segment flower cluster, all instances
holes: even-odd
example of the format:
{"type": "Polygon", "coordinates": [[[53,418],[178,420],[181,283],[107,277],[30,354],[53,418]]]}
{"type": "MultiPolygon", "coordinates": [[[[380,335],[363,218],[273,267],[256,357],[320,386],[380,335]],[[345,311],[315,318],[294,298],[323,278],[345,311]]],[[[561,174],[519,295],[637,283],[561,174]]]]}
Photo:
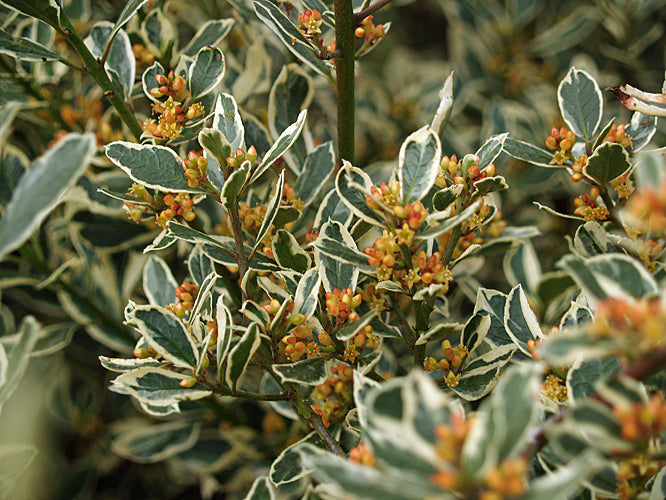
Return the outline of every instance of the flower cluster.
{"type": "Polygon", "coordinates": [[[364,38],[364,46],[372,46],[385,35],[386,31],[383,25],[374,25],[373,20],[373,16],[369,15],[363,19],[355,31],[355,36],[358,38],[364,38]]]}
{"type": "Polygon", "coordinates": [[[345,348],[343,356],[344,360],[353,363],[363,350],[367,348],[375,350],[380,344],[378,336],[373,333],[373,327],[370,325],[366,325],[347,342],[347,346],[345,348]]]}
{"type": "Polygon", "coordinates": [[[665,465],[665,461],[654,457],[651,452],[663,444],[663,434],[666,429],[666,405],[663,394],[655,392],[647,403],[616,404],[613,408],[613,412],[619,420],[621,425],[621,434],[624,439],[635,444],[638,452],[620,461],[616,474],[618,482],[618,495],[620,499],[634,498],[641,492],[645,491],[645,484],[665,465]]]}
{"type": "Polygon", "coordinates": [[[297,326],[281,339],[281,351],[288,360],[292,362],[296,362],[304,357],[314,357],[319,355],[321,351],[320,347],[314,339],[316,332],[311,323],[305,321],[305,317],[301,314],[294,314],[289,317],[289,321],[297,326]]]}
{"type": "Polygon", "coordinates": [[[305,35],[310,37],[321,34],[321,26],[323,22],[321,14],[318,10],[314,9],[313,10],[307,9],[303,13],[299,13],[297,20],[300,31],[305,35]]]}
{"type": "Polygon", "coordinates": [[[189,121],[202,116],[205,111],[203,106],[199,103],[191,103],[191,96],[185,80],[182,76],[175,76],[173,70],[167,75],[159,74],[155,76],[157,83],[161,86],[151,89],[151,95],[157,99],[168,97],[166,101],[153,104],[153,114],[160,114],[158,120],[146,120],[143,124],[143,128],[153,136],[158,138],[173,139],[181,136],[183,126],[189,121]]]}
{"type": "Polygon", "coordinates": [[[185,280],[182,284],[177,287],[175,291],[175,296],[177,297],[178,301],[165,307],[175,313],[181,320],[186,314],[186,312],[191,310],[193,306],[199,291],[199,287],[197,285],[185,280]]]}
{"type": "Polygon", "coordinates": [[[161,228],[166,228],[166,223],[177,215],[182,216],[185,220],[190,221],[195,218],[195,214],[193,210],[194,202],[187,193],[166,193],[168,194],[157,193],[153,196],[147,191],[145,187],[135,182],[126,194],[137,199],[137,202],[125,201],[123,202],[131,219],[139,223],[146,214],[155,214],[156,218],[156,222],[161,228]]]}
{"type": "Polygon", "coordinates": [[[364,466],[373,467],[376,465],[376,459],[374,455],[368,446],[364,443],[359,443],[359,445],[350,449],[349,456],[350,461],[364,465],[364,466]]]}
{"type": "Polygon", "coordinates": [[[427,209],[418,201],[413,203],[403,204],[400,198],[400,193],[399,186],[396,180],[392,180],[389,185],[383,183],[378,187],[373,185],[370,189],[371,194],[365,196],[365,201],[369,207],[385,215],[394,219],[392,225],[396,228],[398,237],[398,244],[404,244],[411,245],[414,236],[426,219],[428,215],[427,209]]]}
{"type": "Polygon", "coordinates": [[[632,138],[625,131],[625,124],[620,124],[619,126],[614,123],[605,138],[604,142],[620,143],[625,149],[633,148],[633,143],[632,138]]]}
{"type": "Polygon", "coordinates": [[[564,403],[568,401],[568,395],[565,381],[557,375],[553,373],[549,373],[541,385],[541,394],[545,397],[557,403],[564,403]]]}
{"type": "MultiPolygon", "coordinates": [[[[98,146],[104,145],[114,141],[123,140],[123,134],[121,130],[116,130],[106,121],[104,107],[98,95],[78,95],[75,100],[75,104],[65,103],[59,108],[60,115],[65,122],[72,127],[79,126],[83,129],[94,129],[98,146]]],[[[63,130],[57,132],[56,141],[67,135],[67,131],[63,130]]]]}
{"type": "Polygon", "coordinates": [[[415,284],[422,283],[426,285],[435,284],[444,284],[443,294],[447,292],[448,284],[452,278],[450,270],[441,261],[441,252],[435,252],[428,258],[423,250],[413,256],[410,263],[406,262],[401,250],[401,243],[409,244],[404,239],[405,234],[399,230],[396,236],[385,229],[382,236],[376,239],[372,247],[366,247],[363,251],[368,257],[368,263],[376,269],[377,278],[379,281],[392,280],[400,284],[405,291],[411,290],[415,284]]]}
{"type": "Polygon", "coordinates": [[[435,485],[443,489],[450,490],[460,489],[462,486],[463,475],[461,469],[461,464],[462,450],[466,440],[473,426],[473,420],[465,419],[464,415],[460,412],[455,411],[450,414],[449,425],[443,424],[438,425],[435,429],[435,435],[436,439],[435,450],[439,458],[447,463],[447,468],[441,470],[430,476],[430,482],[435,485]]]}
{"type": "Polygon", "coordinates": [[[583,216],[586,221],[601,220],[606,220],[609,215],[609,211],[605,206],[598,203],[600,192],[599,188],[595,186],[591,188],[590,193],[584,193],[580,196],[574,199],[574,203],[576,207],[574,211],[575,214],[583,216]]]}
{"type": "Polygon", "coordinates": [[[185,176],[188,180],[189,187],[198,188],[206,183],[207,179],[207,174],[208,160],[203,155],[203,151],[197,152],[189,151],[187,159],[182,160],[182,164],[185,176]]]}
{"type": "Polygon", "coordinates": [[[655,235],[661,237],[666,236],[666,179],[657,187],[645,186],[636,191],[627,204],[625,212],[632,224],[632,227],[644,234],[655,235]]]}
{"type": "Polygon", "coordinates": [[[555,127],[552,127],[551,134],[546,139],[545,144],[548,149],[555,151],[554,156],[550,163],[563,166],[566,160],[572,159],[572,155],[571,151],[576,141],[575,134],[571,131],[562,126],[559,130],[555,127]]]}
{"type": "Polygon", "coordinates": [[[486,474],[484,478],[484,485],[486,488],[479,497],[480,500],[502,500],[508,498],[517,497],[521,495],[525,492],[527,484],[527,474],[529,465],[526,459],[522,457],[516,457],[514,458],[506,458],[499,463],[496,467],[490,469],[486,474]]]}
{"type": "Polygon", "coordinates": [[[247,152],[240,148],[237,148],[233,156],[227,157],[226,160],[227,165],[232,169],[238,168],[246,160],[253,164],[256,159],[258,155],[254,145],[252,145],[248,148],[247,152]]]}
{"type": "Polygon", "coordinates": [[[478,155],[472,154],[465,155],[463,159],[459,160],[455,154],[450,157],[444,156],[440,162],[439,171],[436,181],[436,185],[441,188],[445,188],[454,185],[463,185],[468,192],[472,189],[475,183],[480,180],[490,176],[494,176],[496,172],[495,165],[491,164],[481,170],[479,166],[480,159],[478,155]]]}
{"type": "Polygon", "coordinates": [[[353,404],[352,389],[353,375],[353,371],[351,367],[343,363],[340,363],[330,369],[330,375],[324,383],[316,386],[310,397],[312,402],[311,407],[316,413],[320,415],[325,426],[342,421],[353,404]]]}
{"type": "Polygon", "coordinates": [[[336,323],[341,324],[350,321],[356,321],[359,314],[352,310],[360,305],[362,301],[362,297],[360,294],[354,295],[353,291],[349,287],[341,291],[335,287],[332,292],[327,292],[325,296],[326,300],[326,308],[329,316],[336,318],[336,323]]]}
{"type": "Polygon", "coordinates": [[[646,299],[614,298],[608,298],[598,302],[596,318],[588,330],[591,337],[611,340],[615,346],[616,353],[626,359],[636,359],[658,347],[663,347],[666,342],[664,334],[664,326],[666,322],[666,307],[660,298],[646,299]]]}
{"type": "Polygon", "coordinates": [[[442,352],[446,356],[438,361],[433,357],[429,357],[424,360],[424,369],[429,372],[441,369],[445,372],[443,379],[447,386],[452,387],[458,385],[461,374],[463,361],[468,355],[468,350],[464,345],[459,345],[454,348],[449,340],[445,339],[441,345],[442,352]]]}
{"type": "Polygon", "coordinates": [[[141,44],[133,44],[132,49],[136,62],[136,67],[137,71],[142,71],[153,64],[155,60],[155,55],[147,48],[141,44]]]}

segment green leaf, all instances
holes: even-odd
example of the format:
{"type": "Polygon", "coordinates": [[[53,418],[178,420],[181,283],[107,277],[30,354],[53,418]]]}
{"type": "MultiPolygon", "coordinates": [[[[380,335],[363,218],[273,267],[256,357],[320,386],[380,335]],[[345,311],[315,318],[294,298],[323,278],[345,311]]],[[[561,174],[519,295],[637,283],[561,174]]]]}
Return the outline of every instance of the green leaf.
{"type": "Polygon", "coordinates": [[[166,263],[162,258],[156,256],[152,256],[148,258],[143,270],[143,288],[150,305],[157,306],[164,306],[175,302],[175,291],[178,285],[170,269],[166,263]]]}
{"type": "Polygon", "coordinates": [[[639,298],[658,291],[658,286],[651,274],[646,270],[640,262],[624,254],[603,254],[584,259],[572,255],[568,255],[561,259],[557,265],[567,271],[588,296],[597,300],[601,300],[610,297],[630,297],[639,298]]]}
{"type": "Polygon", "coordinates": [[[42,328],[30,356],[38,357],[52,354],[62,349],[71,343],[74,333],[78,327],[77,323],[69,322],[51,324],[42,328]]]}
{"type": "Polygon", "coordinates": [[[303,129],[307,115],[307,110],[302,110],[299,114],[297,120],[283,131],[282,133],[264,156],[260,164],[253,173],[250,183],[254,182],[274,164],[294,143],[300,135],[303,129]]]}
{"type": "Polygon", "coordinates": [[[108,370],[115,372],[124,373],[140,368],[147,367],[161,367],[167,364],[165,361],[159,361],[153,358],[147,358],[143,359],[135,358],[111,358],[103,356],[99,356],[99,359],[102,366],[108,370]]]}
{"type": "Polygon", "coordinates": [[[272,369],[277,373],[283,383],[290,382],[308,386],[313,386],[323,384],[328,377],[328,372],[325,358],[310,358],[293,363],[281,364],[276,364],[272,365],[272,369]]]}
{"type": "Polygon", "coordinates": [[[444,189],[437,191],[433,196],[432,200],[433,206],[436,211],[443,211],[446,209],[459,197],[463,190],[463,184],[455,184],[444,189]]]}
{"type": "Polygon", "coordinates": [[[446,232],[463,223],[464,221],[473,216],[482,204],[481,198],[477,198],[473,203],[458,214],[451,217],[445,212],[436,212],[427,217],[428,226],[424,229],[420,229],[416,235],[414,240],[424,240],[434,238],[446,232]]]}
{"type": "Polygon", "coordinates": [[[340,198],[336,190],[332,189],[325,196],[320,205],[314,220],[314,228],[322,228],[323,226],[328,220],[340,222],[343,226],[347,227],[352,219],[353,215],[348,207],[340,198]]]}
{"type": "Polygon", "coordinates": [[[311,260],[307,252],[303,250],[294,236],[290,232],[283,229],[279,229],[272,241],[272,251],[276,261],[280,267],[290,269],[300,273],[304,273],[310,268],[311,260]]]}
{"type": "Polygon", "coordinates": [[[660,500],[666,497],[666,466],[661,468],[661,469],[655,477],[651,490],[649,500],[660,500]]]}
{"type": "Polygon", "coordinates": [[[244,500],[276,500],[275,492],[269,480],[266,476],[262,476],[255,479],[250,490],[244,498],[244,500]]]}
{"type": "Polygon", "coordinates": [[[173,235],[175,238],[195,244],[204,244],[213,245],[221,249],[235,248],[233,240],[231,237],[216,236],[214,237],[185,225],[172,220],[167,224],[169,233],[173,235]]]}
{"type": "Polygon", "coordinates": [[[515,158],[532,164],[538,166],[550,168],[562,168],[550,161],[553,159],[553,154],[548,151],[535,146],[526,142],[507,137],[504,142],[503,151],[515,158]]]}
{"type": "Polygon", "coordinates": [[[501,154],[505,142],[508,137],[509,133],[505,133],[493,136],[486,141],[476,152],[476,154],[479,158],[479,169],[483,171],[488,166],[494,162],[497,157],[501,154]]]}
{"type": "Polygon", "coordinates": [[[335,81],[332,74],[330,65],[316,56],[317,47],[307,39],[294,23],[287,17],[282,12],[277,6],[268,0],[254,0],[253,5],[257,15],[280,39],[284,46],[303,62],[315,71],[323,76],[331,83],[335,81]]]}
{"type": "Polygon", "coordinates": [[[27,16],[42,20],[57,30],[60,26],[60,2],[56,0],[2,0],[0,3],[27,15],[27,16]]]}
{"type": "Polygon", "coordinates": [[[329,141],[318,146],[307,155],[302,171],[298,177],[297,183],[294,188],[297,198],[301,200],[304,206],[309,206],[321,192],[329,179],[335,168],[335,151],[333,145],[333,141],[329,141]]]}
{"type": "Polygon", "coordinates": [[[111,443],[111,447],[114,453],[138,463],[155,463],[171,457],[194,446],[199,436],[201,429],[201,424],[194,424],[190,421],[176,421],[144,426],[120,433],[111,443]]]}
{"type": "Polygon", "coordinates": [[[189,68],[188,77],[188,81],[193,102],[197,100],[214,90],[216,86],[220,83],[225,73],[225,59],[221,50],[215,47],[203,47],[197,54],[193,64],[189,68]]]}
{"type": "Polygon", "coordinates": [[[538,478],[530,483],[528,491],[520,497],[523,500],[541,500],[546,498],[554,500],[564,500],[575,498],[583,488],[583,482],[589,479],[603,466],[604,462],[601,456],[591,450],[587,450],[567,464],[567,465],[560,467],[555,471],[538,478]]]}
{"type": "Polygon", "coordinates": [[[503,265],[503,269],[507,280],[512,287],[519,284],[524,288],[531,297],[535,296],[537,287],[542,277],[542,272],[540,263],[533,246],[529,240],[523,240],[517,245],[510,249],[505,255],[503,265]]]}
{"type": "Polygon", "coordinates": [[[195,368],[198,360],[198,353],[193,338],[181,320],[173,313],[161,307],[153,306],[138,306],[129,314],[128,323],[140,332],[148,344],[167,360],[176,366],[187,368],[195,368]]]}
{"type": "Polygon", "coordinates": [[[121,375],[112,381],[114,385],[119,386],[132,396],[138,400],[159,407],[169,406],[176,402],[202,399],[210,396],[214,392],[200,384],[196,384],[188,389],[179,385],[181,381],[190,378],[188,375],[182,374],[162,368],[144,367],[121,375]]]}
{"type": "Polygon", "coordinates": [[[232,390],[235,390],[252,357],[259,347],[261,342],[258,326],[256,323],[251,323],[239,341],[232,349],[229,354],[226,370],[226,382],[232,390]]]}
{"type": "Polygon", "coordinates": [[[355,266],[359,271],[372,276],[376,275],[376,269],[368,263],[368,256],[355,249],[351,248],[342,242],[321,235],[312,245],[323,254],[345,264],[355,266]]]}
{"type": "Polygon", "coordinates": [[[538,33],[530,43],[530,51],[542,56],[551,57],[559,53],[583,43],[589,37],[599,22],[601,17],[599,12],[593,8],[584,4],[579,4],[576,9],[573,4],[566,17],[562,15],[554,18],[553,22],[538,33]]]}
{"type": "Polygon", "coordinates": [[[0,259],[21,246],[30,236],[62,198],[66,190],[76,182],[88,164],[95,148],[95,140],[92,134],[81,135],[77,134],[69,134],[34,162],[31,167],[19,180],[11,200],[4,208],[3,216],[0,220],[0,259]]]}
{"type": "Polygon", "coordinates": [[[605,143],[597,148],[589,158],[587,163],[583,168],[583,173],[589,178],[594,180],[599,186],[604,187],[611,181],[619,177],[631,168],[628,153],[621,144],[615,143],[605,143]]]}
{"type": "Polygon", "coordinates": [[[187,45],[181,52],[181,55],[194,57],[202,48],[209,46],[217,46],[229,33],[235,21],[232,17],[227,19],[210,20],[205,23],[199,28],[197,32],[187,45]]]}
{"type": "Polygon", "coordinates": [[[198,315],[208,313],[212,307],[212,292],[219,277],[214,270],[210,274],[205,277],[202,283],[189,315],[189,319],[188,323],[191,328],[198,315]]]}
{"type": "Polygon", "coordinates": [[[594,134],[600,123],[603,107],[603,101],[601,91],[593,77],[586,72],[572,67],[558,86],[558,102],[563,119],[576,136],[583,138],[587,141],[592,140],[594,134]]]}
{"type": "Polygon", "coordinates": [[[17,334],[18,337],[8,356],[4,352],[4,347],[0,360],[0,411],[4,403],[11,395],[18,385],[27,367],[30,355],[37,340],[41,326],[33,316],[28,316],[22,321],[17,334]]]}
{"type": "Polygon", "coordinates": [[[221,200],[227,209],[228,211],[237,209],[235,207],[237,199],[242,189],[246,184],[250,175],[251,163],[247,160],[245,160],[238,169],[235,170],[227,179],[224,183],[221,193],[221,200]]]}
{"type": "Polygon", "coordinates": [[[125,5],[114,26],[109,36],[110,41],[118,32],[138,11],[146,2],[148,0],[129,0],[125,5]]]}
{"type": "Polygon", "coordinates": [[[439,166],[441,155],[441,144],[438,136],[428,125],[413,133],[403,142],[399,154],[398,170],[397,174],[403,203],[410,203],[421,200],[431,189],[439,172],[439,166]]]}
{"type": "Polygon", "coordinates": [[[497,347],[514,343],[508,333],[504,323],[504,317],[507,299],[508,296],[498,291],[482,288],[478,288],[474,312],[484,311],[489,313],[491,318],[491,324],[486,337],[490,341],[492,345],[497,347]]]}
{"type": "Polygon", "coordinates": [[[216,352],[218,375],[218,381],[222,382],[223,374],[225,373],[224,366],[231,343],[232,333],[232,322],[231,313],[224,304],[223,297],[221,294],[216,301],[216,317],[218,331],[218,335],[216,343],[216,352]]]}
{"type": "Polygon", "coordinates": [[[491,325],[491,319],[488,313],[482,311],[476,313],[469,318],[462,331],[460,339],[460,344],[466,346],[469,353],[473,353],[478,346],[481,345],[486,336],[491,325]]]}
{"type": "MultiPolygon", "coordinates": [[[[178,45],[178,37],[179,33],[174,25],[166,15],[162,12],[161,8],[150,10],[141,24],[140,31],[148,49],[155,54],[161,59],[168,61],[171,55],[173,48],[178,45]]],[[[176,74],[181,74],[177,69],[176,74]]]]}
{"type": "Polygon", "coordinates": [[[284,186],[284,170],[281,171],[276,184],[274,193],[266,206],[266,211],[260,228],[257,234],[254,246],[253,247],[253,253],[263,244],[263,240],[270,230],[279,210],[284,186]]]}
{"type": "Polygon", "coordinates": [[[294,296],[294,301],[293,314],[303,314],[307,319],[315,313],[318,302],[318,296],[321,280],[318,268],[312,268],[304,274],[300,280],[294,296]]]}
{"type": "Polygon", "coordinates": [[[479,180],[474,183],[474,190],[483,196],[489,193],[496,192],[508,189],[508,184],[503,176],[493,176],[491,177],[487,177],[479,180]]]}
{"type": "Polygon", "coordinates": [[[509,336],[522,352],[531,357],[531,352],[527,347],[527,342],[531,340],[538,341],[544,337],[535,314],[531,308],[521,285],[517,285],[511,291],[507,297],[504,315],[504,325],[509,336]]]}
{"type": "Polygon", "coordinates": [[[620,252],[620,248],[613,244],[610,240],[608,232],[596,221],[588,221],[577,229],[574,239],[574,249],[581,257],[590,257],[596,255],[616,252],[620,252]]]}
{"type": "MultiPolygon", "coordinates": [[[[312,101],[313,91],[312,79],[297,63],[291,63],[283,67],[270,90],[267,117],[270,134],[274,137],[278,136],[280,130],[284,129],[297,120],[300,111],[308,108],[312,101]]],[[[289,155],[295,155],[296,162],[290,162],[290,157],[286,158],[291,169],[294,173],[299,174],[307,155],[307,148],[303,135],[291,146],[289,155]]]]}
{"type": "Polygon", "coordinates": [[[190,253],[187,263],[190,276],[197,285],[201,286],[207,276],[214,272],[214,267],[210,258],[203,253],[201,245],[197,245],[190,253]]]}
{"type": "Polygon", "coordinates": [[[250,322],[254,322],[263,328],[270,323],[270,318],[268,314],[260,305],[255,302],[251,300],[246,300],[243,305],[240,311],[250,322]]]}
{"type": "Polygon", "coordinates": [[[588,322],[592,321],[593,317],[592,311],[587,307],[572,301],[569,308],[560,321],[559,329],[563,331],[567,329],[572,330],[588,322]]]}
{"type": "Polygon", "coordinates": [[[303,465],[298,450],[301,447],[306,443],[315,445],[320,443],[320,439],[316,432],[311,432],[302,439],[284,449],[271,465],[269,476],[271,483],[278,488],[284,485],[291,484],[306,476],[309,472],[303,465]]]}
{"type": "Polygon", "coordinates": [[[41,44],[27,38],[22,37],[14,38],[5,31],[0,28],[0,54],[5,54],[15,58],[27,61],[37,61],[58,60],[60,56],[41,44]]]}
{"type": "Polygon", "coordinates": [[[635,152],[639,151],[648,144],[656,132],[657,124],[657,117],[645,115],[639,112],[634,112],[631,119],[629,126],[625,127],[625,132],[632,140],[631,151],[635,152]]]}
{"type": "Polygon", "coordinates": [[[145,96],[150,100],[157,103],[162,101],[153,96],[150,92],[152,89],[156,89],[160,87],[156,80],[156,75],[160,74],[164,75],[166,72],[162,65],[157,61],[145,70],[142,75],[142,88],[145,96]]]}
{"type": "Polygon", "coordinates": [[[566,382],[568,398],[573,402],[584,399],[596,392],[595,385],[598,381],[602,381],[607,379],[619,372],[621,368],[618,358],[613,355],[607,356],[576,363],[567,373],[567,378],[566,382]]]}
{"type": "Polygon", "coordinates": [[[368,325],[379,315],[379,311],[376,307],[364,314],[351,324],[344,327],[337,331],[335,335],[339,340],[344,341],[350,340],[353,337],[368,325]]]}
{"type": "Polygon", "coordinates": [[[498,462],[506,458],[519,455],[525,443],[529,439],[532,428],[540,417],[541,412],[538,397],[541,391],[538,367],[530,365],[516,365],[507,370],[502,376],[490,397],[491,412],[494,423],[495,434],[493,440],[493,445],[497,447],[498,453],[497,458],[498,462]]]}
{"type": "Polygon", "coordinates": [[[174,151],[164,146],[150,145],[141,145],[129,142],[117,141],[106,146],[106,155],[112,162],[126,172],[131,179],[147,187],[156,189],[163,192],[203,193],[201,189],[189,187],[187,178],[185,177],[181,159],[174,151]]]}
{"type": "MultiPolygon", "coordinates": [[[[22,106],[21,103],[14,101],[10,101],[2,104],[0,108],[0,143],[4,143],[5,135],[19,110],[22,106]]],[[[4,157],[3,160],[4,163],[4,157]]]]}
{"type": "MultiPolygon", "coordinates": [[[[129,37],[124,30],[119,30],[113,39],[105,64],[105,68],[112,78],[112,72],[116,73],[121,83],[121,87],[116,89],[119,93],[124,94],[127,99],[130,96],[133,88],[136,74],[136,62],[129,37]]],[[[111,22],[103,21],[98,23],[93,27],[85,41],[93,56],[97,58],[101,58],[105,50],[108,41],[114,28],[111,22]]]]}
{"type": "MultiPolygon", "coordinates": [[[[323,286],[326,292],[332,292],[336,287],[339,291],[350,287],[354,292],[357,284],[359,271],[356,266],[335,259],[319,251],[315,253],[315,261],[320,270],[320,274],[323,286]]],[[[353,250],[357,250],[356,244],[352,237],[344,226],[338,222],[334,221],[329,221],[321,227],[320,234],[333,240],[344,243],[347,247],[353,250]]]]}
{"type": "Polygon", "coordinates": [[[340,200],[359,218],[373,225],[384,227],[384,221],[382,217],[371,209],[367,204],[365,200],[365,192],[369,192],[372,185],[372,181],[368,175],[360,169],[354,167],[347,161],[343,159],[343,166],[338,172],[335,181],[335,187],[340,200]]]}

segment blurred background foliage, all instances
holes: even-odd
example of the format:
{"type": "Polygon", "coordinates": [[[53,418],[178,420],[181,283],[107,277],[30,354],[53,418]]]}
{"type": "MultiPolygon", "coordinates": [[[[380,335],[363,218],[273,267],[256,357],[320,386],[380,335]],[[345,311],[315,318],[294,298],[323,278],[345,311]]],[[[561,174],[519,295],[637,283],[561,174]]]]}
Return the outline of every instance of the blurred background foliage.
{"type": "MultiPolygon", "coordinates": [[[[73,193],[48,220],[32,242],[43,252],[38,265],[8,260],[0,267],[1,329],[8,343],[23,315],[36,314],[43,323],[59,326],[50,347],[32,358],[27,376],[0,416],[0,442],[33,442],[40,454],[14,484],[11,498],[24,498],[239,498],[285,444],[301,437],[305,431],[262,405],[240,402],[208,408],[195,405],[188,411],[207,422],[196,447],[157,464],[139,464],[120,457],[114,450],[114,438],[140,418],[130,399],[107,390],[111,376],[99,366],[98,356],[131,351],[133,343],[122,323],[122,310],[128,299],[142,301],[141,270],[146,258],[140,251],[158,232],[155,227],[129,222],[121,204],[97,193],[99,184],[124,192],[131,182],[100,156],[73,193]]],[[[572,65],[590,72],[602,87],[628,83],[654,93],[661,89],[666,65],[666,0],[611,0],[547,2],[543,0],[420,0],[398,1],[375,14],[375,22],[392,22],[391,30],[377,49],[360,61],[357,76],[357,164],[380,176],[391,166],[406,135],[430,121],[439,102],[438,93],[446,76],[455,70],[455,103],[451,120],[442,135],[444,155],[473,153],[492,133],[509,132],[512,137],[543,145],[551,127],[563,125],[557,109],[556,85],[572,65]]],[[[41,154],[64,130],[94,131],[100,145],[124,136],[120,123],[90,79],[55,62],[21,62],[0,54],[0,102],[18,100],[24,103],[1,154],[0,202],[6,202],[3,186],[12,180],[8,173],[41,154]]],[[[294,61],[256,18],[249,0],[152,1],[146,5],[161,12],[162,42],[150,47],[140,26],[149,9],[145,8],[126,28],[132,42],[144,48],[136,52],[138,72],[146,68],[153,57],[169,69],[176,48],[183,47],[201,25],[210,19],[234,18],[237,22],[221,45],[227,62],[224,90],[235,95],[247,123],[265,124],[268,93],[283,65],[294,61]]],[[[545,236],[533,241],[545,271],[565,250],[572,227],[566,221],[537,211],[534,200],[570,214],[578,188],[561,169],[538,169],[502,156],[496,168],[512,188],[501,198],[503,218],[513,225],[538,225],[545,236]]],[[[327,83],[316,78],[309,116],[313,140],[321,143],[334,135],[335,98],[327,83]]],[[[125,1],[70,0],[64,4],[83,34],[98,20],[116,20],[125,1]]],[[[15,15],[0,5],[0,22],[4,29],[68,53],[68,46],[46,25],[15,15]]],[[[609,92],[605,97],[605,122],[617,115],[616,124],[629,122],[629,115],[609,92]]],[[[163,254],[179,280],[186,278],[183,247],[163,254]]],[[[479,279],[486,286],[507,289],[496,270],[492,258],[479,279]]],[[[148,118],[151,109],[138,84],[132,95],[137,114],[148,118]]],[[[213,207],[203,207],[199,222],[210,230],[219,222],[213,207]]],[[[666,133],[662,120],[652,144],[664,145],[666,133]]],[[[304,10],[302,5],[283,2],[284,9],[304,10]]]]}

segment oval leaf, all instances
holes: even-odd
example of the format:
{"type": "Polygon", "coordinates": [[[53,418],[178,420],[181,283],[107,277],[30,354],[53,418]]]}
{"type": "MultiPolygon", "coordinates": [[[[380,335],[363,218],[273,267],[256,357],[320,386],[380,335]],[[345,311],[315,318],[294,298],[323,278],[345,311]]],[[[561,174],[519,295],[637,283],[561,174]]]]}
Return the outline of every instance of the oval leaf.
{"type": "Polygon", "coordinates": [[[409,135],[402,145],[399,153],[398,176],[403,202],[410,203],[421,200],[431,189],[439,172],[439,166],[441,154],[441,144],[438,136],[428,125],[409,135]]]}

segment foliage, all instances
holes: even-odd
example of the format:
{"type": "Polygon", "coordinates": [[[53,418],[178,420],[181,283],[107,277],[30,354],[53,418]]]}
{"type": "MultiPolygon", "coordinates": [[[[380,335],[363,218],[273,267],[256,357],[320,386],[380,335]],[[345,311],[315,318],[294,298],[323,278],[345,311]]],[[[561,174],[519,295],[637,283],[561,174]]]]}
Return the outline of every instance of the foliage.
{"type": "MultiPolygon", "coordinates": [[[[496,74],[550,96],[561,116],[537,146],[525,140],[526,124],[509,120],[511,103],[495,101],[487,139],[475,124],[458,131],[454,102],[470,107],[469,92],[483,93],[480,72],[491,48],[469,28],[490,20],[485,42],[504,30],[509,38],[544,22],[546,7],[540,2],[513,2],[506,13],[494,2],[447,2],[442,7],[455,38],[463,90],[454,93],[455,74],[439,73],[432,114],[394,136],[391,162],[379,164],[362,142],[377,131],[366,121],[363,85],[357,107],[354,95],[355,61],[380,48],[392,24],[374,18],[387,1],[283,4],[234,1],[224,15],[206,1],[197,10],[172,2],[129,1],[108,21],[89,2],[3,0],[0,9],[7,14],[0,36],[0,58],[9,76],[1,105],[0,234],[1,277],[0,406],[15,392],[31,358],[50,359],[62,374],[47,390],[53,418],[76,438],[79,451],[58,489],[59,497],[84,496],[124,475],[129,460],[140,465],[131,495],[175,497],[198,487],[203,497],[288,498],[438,498],[521,499],[591,497],[662,498],[666,489],[664,381],[666,308],[664,254],[666,235],[666,180],[663,149],[649,150],[666,97],[622,84],[609,88],[634,115],[623,125],[607,112],[598,79],[575,65],[562,70],[558,88],[523,81],[517,60],[497,61],[496,74]],[[530,188],[557,175],[579,192],[567,209],[549,205],[549,189],[538,195],[539,217],[530,221],[519,212],[530,188]],[[566,248],[545,260],[542,252],[544,238],[566,248]],[[522,181],[514,188],[514,168],[545,172],[522,181]],[[574,236],[550,230],[559,217],[574,236]],[[91,375],[109,390],[92,388],[91,375]],[[513,14],[511,30],[501,26],[513,14]]],[[[581,7],[537,36],[526,57],[560,58],[598,25],[598,11],[581,7]]],[[[28,444],[1,444],[1,495],[8,495],[39,450],[28,444]]],[[[549,110],[534,108],[525,121],[555,120],[549,110]]],[[[620,30],[605,25],[608,34],[622,38],[620,30]]],[[[106,490],[127,497],[121,485],[106,490]]]]}

